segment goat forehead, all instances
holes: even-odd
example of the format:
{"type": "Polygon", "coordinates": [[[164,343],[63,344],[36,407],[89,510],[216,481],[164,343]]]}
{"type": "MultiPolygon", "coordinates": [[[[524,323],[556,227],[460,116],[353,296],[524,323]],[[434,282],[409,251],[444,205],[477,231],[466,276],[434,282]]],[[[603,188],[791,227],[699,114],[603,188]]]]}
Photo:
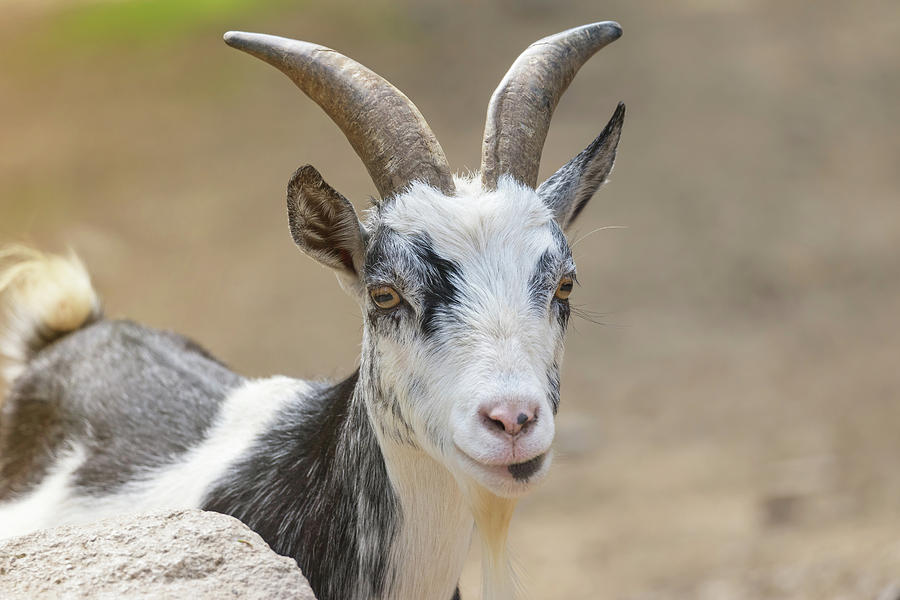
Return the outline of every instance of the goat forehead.
{"type": "Polygon", "coordinates": [[[532,189],[519,185],[511,179],[503,178],[495,191],[485,191],[468,180],[458,179],[458,195],[448,197],[427,186],[414,186],[405,194],[389,202],[378,211],[377,224],[403,237],[427,238],[440,256],[456,262],[462,267],[478,265],[494,267],[505,266],[513,267],[519,263],[531,265],[548,249],[555,250],[560,246],[560,236],[551,211],[532,189]]]}

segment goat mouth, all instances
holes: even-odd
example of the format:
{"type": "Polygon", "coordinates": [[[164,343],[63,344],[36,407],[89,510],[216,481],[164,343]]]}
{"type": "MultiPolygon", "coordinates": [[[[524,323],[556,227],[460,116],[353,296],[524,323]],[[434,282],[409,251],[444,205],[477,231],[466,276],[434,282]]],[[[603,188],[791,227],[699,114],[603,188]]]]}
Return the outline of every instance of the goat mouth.
{"type": "Polygon", "coordinates": [[[516,481],[525,482],[540,469],[547,454],[545,453],[524,462],[510,465],[506,468],[516,481]]]}
{"type": "Polygon", "coordinates": [[[486,464],[471,457],[458,446],[455,446],[464,461],[479,472],[490,477],[509,481],[510,476],[518,485],[529,485],[531,480],[541,473],[549,455],[549,451],[522,462],[510,464],[486,464]]]}

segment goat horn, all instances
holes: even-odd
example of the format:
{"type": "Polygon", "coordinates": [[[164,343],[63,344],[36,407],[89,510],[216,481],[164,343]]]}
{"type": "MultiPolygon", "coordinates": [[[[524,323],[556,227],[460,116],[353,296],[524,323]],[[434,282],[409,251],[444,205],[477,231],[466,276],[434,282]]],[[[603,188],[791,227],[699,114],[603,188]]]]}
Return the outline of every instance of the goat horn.
{"type": "Polygon", "coordinates": [[[619,38],[623,32],[617,22],[605,21],[577,27],[542,39],[530,45],[515,61],[492,95],[488,108],[483,141],[481,168],[483,188],[495,190],[499,176],[508,174],[532,188],[536,187],[541,154],[553,112],[559,100],[581,66],[600,49],[619,38]]]}
{"type": "Polygon", "coordinates": [[[371,70],[331,49],[314,44],[270,35],[240,32],[227,32],[223,38],[228,45],[253,55],[282,71],[308,96],[324,110],[343,132],[366,167],[382,198],[386,199],[416,181],[424,182],[451,196],[455,190],[450,168],[441,146],[417,108],[403,93],[371,70]]]}

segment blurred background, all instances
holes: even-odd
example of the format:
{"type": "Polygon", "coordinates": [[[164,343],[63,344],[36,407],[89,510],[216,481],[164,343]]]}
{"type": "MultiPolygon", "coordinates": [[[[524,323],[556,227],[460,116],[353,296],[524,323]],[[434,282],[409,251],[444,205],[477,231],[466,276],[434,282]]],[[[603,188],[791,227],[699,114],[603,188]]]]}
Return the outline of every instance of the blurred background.
{"type": "MultiPolygon", "coordinates": [[[[191,335],[244,374],[342,377],[355,369],[362,317],[330,273],[296,251],[288,234],[284,205],[286,179],[299,164],[314,163],[330,183],[364,209],[375,188],[339,130],[279,72],[221,43],[226,29],[261,31],[322,43],[365,63],[406,92],[427,117],[455,169],[477,169],[486,101],[511,62],[532,40],[595,20],[618,19],[626,34],[584,66],[557,109],[543,156],[542,177],[548,176],[599,133],[619,99],[629,106],[614,178],[592,202],[572,236],[582,284],[572,299],[599,321],[574,320],[570,329],[558,434],[558,459],[548,483],[519,506],[511,538],[530,599],[894,599],[900,596],[900,67],[900,3],[890,0],[800,2],[739,0],[648,1],[540,0],[481,2],[306,0],[298,2],[235,0],[0,0],[0,242],[23,241],[51,250],[76,249],[88,265],[110,313],[191,335]]],[[[463,597],[478,598],[475,556],[463,577],[463,597]]]]}

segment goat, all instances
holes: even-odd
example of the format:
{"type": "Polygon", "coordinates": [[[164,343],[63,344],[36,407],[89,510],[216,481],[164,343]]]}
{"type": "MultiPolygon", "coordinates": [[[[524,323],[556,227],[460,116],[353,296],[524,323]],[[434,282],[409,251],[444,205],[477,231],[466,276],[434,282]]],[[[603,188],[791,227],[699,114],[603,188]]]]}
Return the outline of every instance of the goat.
{"type": "Polygon", "coordinates": [[[8,391],[0,420],[0,537],[124,513],[195,507],[233,515],[261,534],[275,551],[296,559],[320,600],[376,598],[459,598],[458,579],[475,531],[482,543],[484,598],[513,598],[516,585],[506,557],[506,536],[516,500],[544,478],[551,464],[555,417],[560,403],[560,367],[576,267],[564,233],[612,170],[624,116],[621,102],[600,136],[538,187],[539,157],[555,106],[580,67],[601,48],[622,35],[616,22],[600,22],[571,29],[535,42],[518,57],[494,93],[487,112],[480,175],[454,176],[436,138],[413,103],[384,79],[345,56],[319,45],[261,34],[228,32],[224,41],[280,69],[337,123],[365,164],[380,195],[362,224],[351,204],[307,164],[293,173],[286,192],[290,232],[300,249],[337,273],[343,288],[359,301],[364,319],[359,369],[338,384],[282,378],[249,380],[237,375],[188,338],[125,321],[105,319],[85,268],[77,259],[12,248],[0,257],[7,321],[2,340],[8,391]]]}

